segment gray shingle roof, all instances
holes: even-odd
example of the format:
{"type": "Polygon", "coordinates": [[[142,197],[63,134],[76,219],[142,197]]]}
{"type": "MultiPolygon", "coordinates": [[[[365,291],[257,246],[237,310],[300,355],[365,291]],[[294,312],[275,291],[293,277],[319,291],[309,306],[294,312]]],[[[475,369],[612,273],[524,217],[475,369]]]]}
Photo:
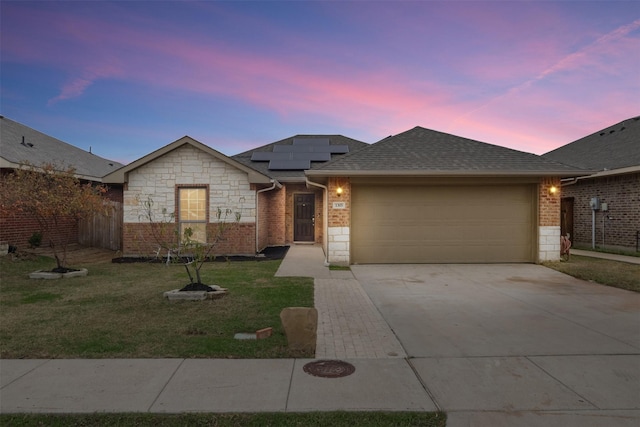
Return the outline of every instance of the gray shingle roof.
{"type": "MultiPolygon", "coordinates": [[[[252,161],[251,158],[254,152],[272,152],[275,145],[293,145],[294,139],[299,140],[307,139],[312,140],[316,140],[320,138],[328,138],[331,145],[348,145],[350,154],[355,152],[369,145],[369,144],[339,135],[296,135],[232,156],[233,159],[252,168],[257,171],[281,182],[304,182],[305,178],[305,174],[304,170],[268,170],[269,162],[259,161],[252,161]]],[[[312,169],[317,167],[327,162],[311,162],[312,169]]],[[[331,159],[338,159],[346,154],[332,154],[331,159]]]]}
{"type": "Polygon", "coordinates": [[[361,150],[321,166],[306,173],[311,176],[334,175],[341,173],[356,175],[371,175],[375,174],[388,175],[487,175],[549,175],[561,176],[575,174],[579,172],[576,168],[545,159],[540,156],[419,127],[384,139],[361,150]]]}
{"type": "Polygon", "coordinates": [[[640,116],[628,119],[551,151],[543,155],[544,158],[566,164],[598,171],[617,169],[634,166],[640,166],[640,116]]]}
{"type": "Polygon", "coordinates": [[[99,182],[103,176],[120,168],[122,164],[98,156],[2,116],[0,116],[0,156],[4,167],[13,167],[28,162],[33,165],[38,166],[44,163],[52,163],[59,166],[66,167],[73,166],[76,170],[76,174],[82,178],[99,182]]]}

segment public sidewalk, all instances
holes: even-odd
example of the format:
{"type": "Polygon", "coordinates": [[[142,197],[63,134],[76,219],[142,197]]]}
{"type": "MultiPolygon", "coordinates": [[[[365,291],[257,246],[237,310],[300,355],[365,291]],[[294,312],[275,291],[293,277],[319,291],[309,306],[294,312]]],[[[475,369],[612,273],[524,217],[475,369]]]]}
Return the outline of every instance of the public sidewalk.
{"type": "Polygon", "coordinates": [[[588,257],[598,258],[611,260],[629,263],[634,264],[640,264],[640,257],[627,256],[623,255],[605,253],[601,252],[573,249],[573,247],[570,251],[572,255],[576,255],[588,257]]]}

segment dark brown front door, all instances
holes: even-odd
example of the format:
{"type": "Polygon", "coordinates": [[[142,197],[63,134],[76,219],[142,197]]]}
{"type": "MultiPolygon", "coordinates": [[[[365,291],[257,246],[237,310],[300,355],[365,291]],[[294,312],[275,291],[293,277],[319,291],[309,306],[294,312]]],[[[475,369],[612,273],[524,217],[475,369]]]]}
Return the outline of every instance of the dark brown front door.
{"type": "Polygon", "coordinates": [[[574,198],[562,198],[561,201],[561,235],[565,236],[569,233],[569,240],[573,241],[574,237],[573,230],[573,216],[574,198]]]}
{"type": "Polygon", "coordinates": [[[315,210],[314,208],[315,194],[298,194],[294,196],[294,241],[303,242],[314,242],[314,227],[315,223],[314,214],[315,210]]]}

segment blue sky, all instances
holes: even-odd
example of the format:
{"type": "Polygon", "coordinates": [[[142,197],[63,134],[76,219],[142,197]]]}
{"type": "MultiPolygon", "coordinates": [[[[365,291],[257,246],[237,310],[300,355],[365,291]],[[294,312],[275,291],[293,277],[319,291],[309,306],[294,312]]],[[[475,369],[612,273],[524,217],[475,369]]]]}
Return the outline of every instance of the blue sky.
{"type": "Polygon", "coordinates": [[[0,4],[1,57],[0,114],[106,158],[128,163],[187,134],[228,156],[296,134],[340,134],[370,143],[419,126],[538,154],[545,152],[640,113],[640,2],[634,1],[329,1],[307,2],[119,1],[16,2],[3,0],[0,4]]]}

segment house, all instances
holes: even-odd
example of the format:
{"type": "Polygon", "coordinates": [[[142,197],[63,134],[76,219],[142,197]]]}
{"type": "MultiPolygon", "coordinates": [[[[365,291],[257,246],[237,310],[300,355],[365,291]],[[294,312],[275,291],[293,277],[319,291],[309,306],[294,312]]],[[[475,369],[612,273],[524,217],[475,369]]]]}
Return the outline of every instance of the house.
{"type": "Polygon", "coordinates": [[[306,172],[309,181],[327,188],[328,201],[325,217],[328,237],[326,251],[328,263],[341,264],[378,263],[481,263],[536,262],[560,259],[560,203],[558,189],[562,177],[581,175],[579,169],[529,154],[419,127],[387,138],[360,150],[306,172]]]}
{"type": "MultiPolygon", "coordinates": [[[[5,174],[28,163],[34,166],[39,166],[46,162],[64,168],[73,167],[78,178],[83,182],[102,183],[103,176],[118,169],[124,165],[117,162],[106,159],[45,134],[8,118],[0,116],[0,176],[5,174]]],[[[35,218],[17,217],[3,215],[0,219],[0,240],[21,247],[26,247],[31,236],[40,230],[35,218]]],[[[68,235],[78,236],[77,225],[74,221],[67,221],[49,236],[42,236],[45,242],[51,237],[56,242],[66,239],[68,235]]],[[[108,196],[111,200],[121,200],[121,191],[118,187],[109,189],[108,196]]],[[[78,243],[77,239],[69,243],[78,243]]]]}
{"type": "Polygon", "coordinates": [[[417,127],[371,145],[338,135],[299,135],[230,157],[186,136],[104,177],[104,182],[124,185],[124,255],[156,252],[157,246],[150,237],[150,224],[141,214],[149,197],[153,200],[153,215],[159,218],[168,212],[176,214],[168,222],[196,228],[201,239],[215,229],[217,207],[241,213],[239,222],[231,227],[217,252],[229,254],[253,254],[268,246],[296,243],[319,243],[324,246],[327,264],[375,263],[432,263],[536,262],[559,259],[560,245],[560,199],[557,191],[561,178],[581,175],[583,170],[529,154],[423,128],[417,127]]]}
{"type": "Polygon", "coordinates": [[[563,235],[569,234],[574,245],[639,250],[640,240],[640,117],[633,117],[577,140],[543,155],[544,158],[580,168],[591,170],[595,172],[585,176],[569,176],[562,180],[562,205],[561,226],[563,235]]]}
{"type": "Polygon", "coordinates": [[[104,177],[104,183],[123,185],[123,254],[128,255],[146,255],[157,251],[160,242],[150,237],[152,224],[144,211],[150,199],[153,203],[152,215],[160,222],[164,219],[178,224],[182,233],[187,227],[197,231],[195,237],[202,241],[216,232],[220,222],[216,216],[217,209],[230,209],[232,216],[226,219],[227,225],[224,238],[216,248],[217,253],[253,255],[268,246],[278,246],[297,242],[318,243],[323,241],[322,229],[323,195],[321,187],[305,186],[305,170],[366,146],[365,143],[338,135],[298,135],[229,157],[187,136],[165,146],[104,177]],[[239,221],[235,220],[235,213],[239,213],[239,221]]]}

